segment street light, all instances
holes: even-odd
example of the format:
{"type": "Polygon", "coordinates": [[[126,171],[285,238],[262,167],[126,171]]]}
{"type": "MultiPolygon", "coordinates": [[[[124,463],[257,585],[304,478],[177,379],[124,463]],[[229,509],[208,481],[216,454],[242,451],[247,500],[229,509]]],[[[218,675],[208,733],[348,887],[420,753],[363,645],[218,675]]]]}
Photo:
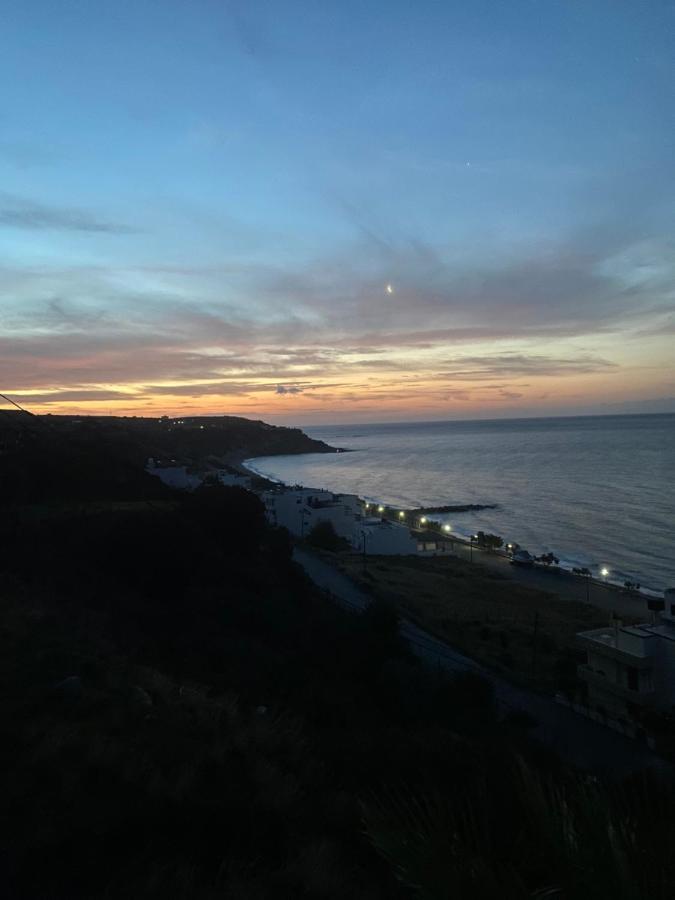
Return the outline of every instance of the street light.
{"type": "Polygon", "coordinates": [[[470,539],[470,561],[472,564],[473,558],[473,545],[475,540],[477,540],[477,535],[471,534],[470,539]]]}
{"type": "Polygon", "coordinates": [[[610,573],[609,569],[606,567],[602,567],[600,571],[601,577],[606,578],[610,573]]]}
{"type": "Polygon", "coordinates": [[[447,532],[451,532],[452,530],[451,526],[449,524],[445,524],[444,526],[443,524],[443,531],[447,532]]]}
{"type": "Polygon", "coordinates": [[[403,519],[405,516],[405,512],[402,510],[398,512],[399,518],[403,519]]]}
{"type": "Polygon", "coordinates": [[[425,525],[427,522],[427,518],[424,516],[422,516],[419,521],[421,525],[425,525]]]}
{"type": "Polygon", "coordinates": [[[379,505],[377,509],[379,513],[383,513],[384,511],[384,506],[380,505],[379,505]]]}

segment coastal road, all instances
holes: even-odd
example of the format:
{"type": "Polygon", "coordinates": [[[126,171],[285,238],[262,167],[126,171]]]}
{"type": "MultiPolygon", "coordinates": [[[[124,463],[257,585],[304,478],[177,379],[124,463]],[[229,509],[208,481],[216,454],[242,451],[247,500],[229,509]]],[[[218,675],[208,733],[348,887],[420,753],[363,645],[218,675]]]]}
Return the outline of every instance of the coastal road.
{"type": "MultiPolygon", "coordinates": [[[[502,713],[526,711],[538,722],[532,734],[543,743],[550,746],[569,762],[586,770],[604,774],[622,775],[650,768],[672,776],[673,768],[646,746],[612,731],[558,703],[548,696],[515,686],[454,649],[408,620],[401,619],[400,632],[409,642],[413,652],[429,664],[457,673],[472,672],[486,678],[494,687],[496,700],[502,713]]],[[[356,611],[365,609],[371,600],[345,575],[323,560],[304,548],[295,548],[294,559],[302,566],[313,581],[343,607],[356,611]]]]}

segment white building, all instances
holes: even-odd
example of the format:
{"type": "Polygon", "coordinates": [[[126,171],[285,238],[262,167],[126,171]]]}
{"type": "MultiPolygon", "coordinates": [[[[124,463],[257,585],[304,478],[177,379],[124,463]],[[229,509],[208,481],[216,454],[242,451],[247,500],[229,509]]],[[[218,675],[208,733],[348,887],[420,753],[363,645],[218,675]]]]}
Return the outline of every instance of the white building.
{"type": "Polygon", "coordinates": [[[361,504],[359,498],[354,495],[337,494],[327,491],[308,488],[300,488],[291,490],[266,492],[263,496],[268,518],[272,523],[284,527],[297,536],[307,536],[315,525],[321,522],[330,522],[338,536],[351,540],[355,523],[361,515],[361,504]]]}
{"type": "Polygon", "coordinates": [[[387,520],[380,517],[364,517],[364,502],[354,494],[334,494],[329,491],[306,488],[292,489],[266,492],[262,497],[269,521],[287,529],[297,536],[308,536],[317,523],[329,521],[338,536],[347,540],[355,551],[364,552],[368,555],[408,555],[418,553],[418,542],[407,525],[387,520]]]}
{"type": "Polygon", "coordinates": [[[148,474],[156,476],[166,485],[171,488],[183,490],[193,490],[202,483],[202,477],[196,474],[189,473],[186,466],[166,465],[157,465],[152,458],[148,460],[146,468],[148,474]]]}
{"type": "Polygon", "coordinates": [[[357,523],[353,530],[351,541],[353,548],[367,555],[408,555],[417,553],[417,540],[411,533],[409,528],[405,525],[377,518],[367,518],[357,523]]]}
{"type": "Polygon", "coordinates": [[[217,470],[216,475],[219,483],[224,486],[231,487],[241,487],[247,490],[250,490],[252,482],[251,477],[237,473],[233,473],[227,470],[217,470]]]}
{"type": "Polygon", "coordinates": [[[635,735],[641,730],[641,711],[648,710],[671,714],[675,712],[675,589],[665,591],[659,619],[652,624],[624,626],[620,624],[577,634],[578,642],[586,652],[586,663],[578,667],[578,675],[588,686],[587,706],[589,714],[624,732],[635,735]]]}

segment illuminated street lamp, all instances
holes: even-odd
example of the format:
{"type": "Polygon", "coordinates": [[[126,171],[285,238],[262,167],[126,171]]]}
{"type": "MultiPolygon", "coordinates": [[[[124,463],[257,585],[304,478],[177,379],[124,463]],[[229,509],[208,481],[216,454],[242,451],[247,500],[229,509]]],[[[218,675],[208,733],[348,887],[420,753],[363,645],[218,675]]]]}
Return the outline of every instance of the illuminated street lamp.
{"type": "Polygon", "coordinates": [[[419,521],[421,525],[425,525],[427,522],[427,518],[424,516],[422,516],[419,521]]]}
{"type": "Polygon", "coordinates": [[[451,532],[452,530],[451,526],[449,524],[445,524],[444,526],[443,524],[443,531],[447,532],[451,532]]]}
{"type": "Polygon", "coordinates": [[[384,511],[384,506],[381,505],[377,508],[379,513],[383,513],[384,511]]]}
{"type": "Polygon", "coordinates": [[[601,577],[606,578],[610,573],[609,569],[606,567],[602,567],[600,571],[601,577]]]}
{"type": "Polygon", "coordinates": [[[402,509],[398,514],[401,519],[405,517],[405,513],[402,509]]]}
{"type": "Polygon", "coordinates": [[[471,534],[470,539],[470,561],[472,564],[473,558],[473,545],[475,540],[477,540],[478,535],[471,534]]]}

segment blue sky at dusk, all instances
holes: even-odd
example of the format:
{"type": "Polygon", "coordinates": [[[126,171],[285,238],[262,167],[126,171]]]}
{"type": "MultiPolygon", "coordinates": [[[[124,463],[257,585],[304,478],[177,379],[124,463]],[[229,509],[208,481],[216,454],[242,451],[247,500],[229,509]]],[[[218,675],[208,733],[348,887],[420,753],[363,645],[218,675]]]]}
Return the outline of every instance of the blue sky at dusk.
{"type": "Polygon", "coordinates": [[[38,412],[231,413],[295,422],[675,410],[675,115],[675,3],[518,0],[511,2],[141,2],[26,2],[0,6],[0,389],[38,412]]]}

